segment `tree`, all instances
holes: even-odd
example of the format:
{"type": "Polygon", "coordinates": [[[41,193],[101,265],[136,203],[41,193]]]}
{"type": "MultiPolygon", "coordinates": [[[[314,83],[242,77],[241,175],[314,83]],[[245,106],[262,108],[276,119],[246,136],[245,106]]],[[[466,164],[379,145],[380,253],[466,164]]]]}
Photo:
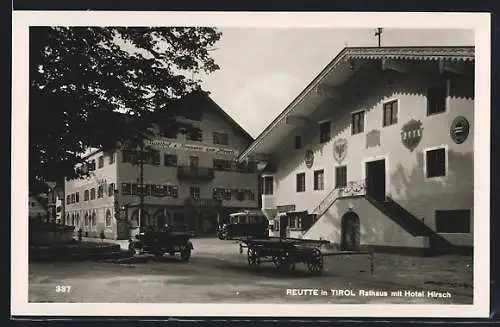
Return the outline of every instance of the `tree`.
{"type": "Polygon", "coordinates": [[[76,164],[85,162],[80,155],[89,148],[112,149],[119,142],[136,143],[145,136],[135,132],[144,129],[159,112],[169,124],[165,128],[186,133],[197,128],[189,124],[181,124],[177,118],[190,114],[185,110],[176,110],[174,103],[194,92],[201,92],[200,81],[193,77],[198,73],[212,73],[219,68],[209,53],[222,34],[212,27],[30,27],[30,66],[29,161],[30,187],[35,188],[43,181],[62,181],[63,177],[73,178],[79,175],[74,169],[76,164]]]}

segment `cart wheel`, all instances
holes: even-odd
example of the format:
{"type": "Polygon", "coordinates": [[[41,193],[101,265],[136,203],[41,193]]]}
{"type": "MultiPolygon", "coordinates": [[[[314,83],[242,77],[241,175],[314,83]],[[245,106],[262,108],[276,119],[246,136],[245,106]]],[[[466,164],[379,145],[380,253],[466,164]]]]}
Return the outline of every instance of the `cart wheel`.
{"type": "Polygon", "coordinates": [[[316,248],[314,248],[311,253],[311,257],[307,263],[309,272],[313,274],[318,274],[318,275],[322,273],[323,269],[324,262],[323,257],[320,250],[316,248]]]}
{"type": "Polygon", "coordinates": [[[183,261],[184,262],[189,260],[191,255],[191,250],[189,249],[187,250],[181,251],[181,261],[183,261]]]}
{"type": "Polygon", "coordinates": [[[257,252],[253,248],[249,248],[247,253],[248,263],[250,267],[255,269],[259,267],[260,263],[260,259],[258,256],[257,252]]]}
{"type": "Polygon", "coordinates": [[[288,252],[281,256],[277,256],[273,257],[273,261],[277,269],[281,271],[286,271],[291,269],[295,265],[292,265],[291,259],[288,252]]]}

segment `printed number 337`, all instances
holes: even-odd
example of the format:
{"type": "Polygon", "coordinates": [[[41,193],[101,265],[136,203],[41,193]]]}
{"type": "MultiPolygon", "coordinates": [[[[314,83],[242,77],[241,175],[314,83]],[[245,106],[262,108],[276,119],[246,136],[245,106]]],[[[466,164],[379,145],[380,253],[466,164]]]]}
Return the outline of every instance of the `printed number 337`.
{"type": "Polygon", "coordinates": [[[56,288],[56,292],[59,293],[69,293],[71,289],[71,286],[59,285],[57,285],[56,288]]]}

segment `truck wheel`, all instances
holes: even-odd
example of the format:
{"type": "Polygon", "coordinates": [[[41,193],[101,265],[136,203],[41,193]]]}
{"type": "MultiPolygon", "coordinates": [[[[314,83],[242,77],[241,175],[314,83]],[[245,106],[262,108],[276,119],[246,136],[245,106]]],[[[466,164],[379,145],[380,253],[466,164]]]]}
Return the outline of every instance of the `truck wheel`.
{"type": "Polygon", "coordinates": [[[191,251],[192,250],[189,249],[181,251],[181,261],[185,261],[184,262],[189,260],[191,255],[191,251]]]}
{"type": "Polygon", "coordinates": [[[135,256],[136,252],[134,247],[133,244],[129,244],[128,249],[128,256],[131,257],[135,256]]]}

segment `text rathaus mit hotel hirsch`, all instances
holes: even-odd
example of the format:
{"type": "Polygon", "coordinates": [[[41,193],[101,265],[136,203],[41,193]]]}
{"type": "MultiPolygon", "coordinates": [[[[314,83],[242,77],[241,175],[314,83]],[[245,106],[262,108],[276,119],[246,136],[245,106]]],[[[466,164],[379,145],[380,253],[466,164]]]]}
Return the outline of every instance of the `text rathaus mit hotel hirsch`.
{"type": "Polygon", "coordinates": [[[158,121],[155,137],[145,141],[148,149],[144,155],[143,176],[143,187],[141,189],[140,166],[137,162],[139,152],[132,150],[118,149],[112,153],[96,151],[87,158],[91,163],[92,177],[65,181],[66,208],[65,223],[82,229],[85,235],[96,237],[103,232],[106,238],[126,239],[137,233],[140,222],[144,222],[147,228],[157,228],[166,225],[186,224],[199,235],[204,234],[216,235],[217,221],[230,213],[248,209],[258,209],[258,174],[252,162],[237,164],[237,156],[254,140],[208,96],[196,92],[183,99],[179,104],[191,113],[186,122],[201,128],[201,135],[181,134],[169,135],[161,131],[161,115],[158,121]],[[144,192],[144,202],[143,219],[139,219],[140,193],[144,192]]]}
{"type": "Polygon", "coordinates": [[[473,165],[474,119],[474,47],[399,47],[355,48],[348,47],[343,49],[332,61],[257,138],[240,156],[239,160],[256,159],[263,178],[262,210],[270,219],[274,219],[274,233],[286,236],[330,240],[346,250],[368,246],[379,251],[410,251],[416,253],[435,253],[440,250],[470,250],[473,245],[473,209],[474,187],[473,165]]]}

